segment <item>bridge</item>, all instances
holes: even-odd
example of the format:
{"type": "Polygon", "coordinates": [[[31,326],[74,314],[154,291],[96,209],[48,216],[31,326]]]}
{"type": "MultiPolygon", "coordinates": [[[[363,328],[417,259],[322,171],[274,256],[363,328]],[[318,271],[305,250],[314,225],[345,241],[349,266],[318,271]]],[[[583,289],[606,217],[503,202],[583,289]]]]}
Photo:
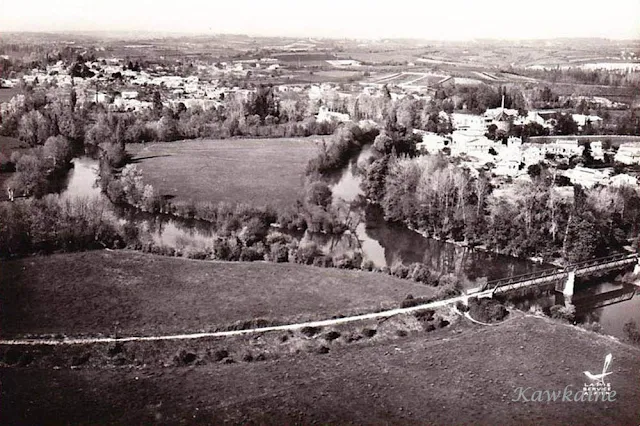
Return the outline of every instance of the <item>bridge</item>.
{"type": "Polygon", "coordinates": [[[568,265],[562,268],[552,268],[521,275],[504,278],[487,282],[482,287],[468,290],[468,294],[483,293],[491,295],[534,286],[546,285],[554,283],[561,284],[555,288],[569,296],[573,295],[574,282],[576,277],[583,277],[598,272],[604,272],[619,269],[623,267],[638,263],[638,254],[615,254],[610,256],[593,259],[568,265]]]}

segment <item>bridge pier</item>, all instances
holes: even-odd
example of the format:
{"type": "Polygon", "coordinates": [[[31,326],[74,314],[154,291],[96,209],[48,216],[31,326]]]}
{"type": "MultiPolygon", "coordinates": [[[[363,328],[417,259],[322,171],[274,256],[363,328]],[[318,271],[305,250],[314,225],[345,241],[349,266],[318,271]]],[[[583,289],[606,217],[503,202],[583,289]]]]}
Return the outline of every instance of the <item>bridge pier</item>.
{"type": "Polygon", "coordinates": [[[567,279],[564,285],[563,291],[563,295],[570,300],[574,294],[575,278],[575,273],[576,272],[572,271],[568,273],[567,279]]]}

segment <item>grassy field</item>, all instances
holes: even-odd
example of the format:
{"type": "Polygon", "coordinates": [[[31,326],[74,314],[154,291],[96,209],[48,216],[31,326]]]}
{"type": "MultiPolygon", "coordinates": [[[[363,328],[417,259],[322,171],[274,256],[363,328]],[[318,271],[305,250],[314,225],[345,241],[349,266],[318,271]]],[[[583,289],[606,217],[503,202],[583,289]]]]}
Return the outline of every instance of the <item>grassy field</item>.
{"type": "Polygon", "coordinates": [[[120,335],[149,335],[219,329],[240,322],[261,319],[273,322],[293,322],[373,311],[377,309],[398,307],[407,294],[418,296],[432,296],[434,288],[381,274],[333,269],[322,269],[294,264],[210,262],[185,260],[126,251],[97,251],[29,258],[0,263],[0,335],[4,337],[32,334],[96,335],[113,333],[116,323],[120,335]]]}
{"type": "MultiPolygon", "coordinates": [[[[418,332],[388,340],[371,339],[346,346],[336,346],[330,342],[324,354],[300,353],[261,362],[218,362],[182,367],[142,364],[134,368],[93,368],[84,366],[69,368],[1,367],[0,421],[5,424],[291,424],[337,423],[362,424],[455,424],[520,425],[524,424],[637,425],[640,417],[640,350],[606,337],[548,320],[521,316],[492,328],[466,324],[429,333],[418,332]],[[607,353],[613,353],[613,361],[607,381],[617,393],[615,402],[515,402],[517,387],[556,391],[571,385],[573,392],[580,390],[585,382],[584,371],[598,372],[607,353]]],[[[258,343],[266,335],[252,340],[258,343]]]]}
{"type": "Polygon", "coordinates": [[[164,195],[173,195],[178,200],[208,201],[216,203],[221,201],[250,203],[254,205],[291,206],[302,194],[305,168],[309,160],[317,154],[316,143],[321,137],[290,139],[244,139],[183,141],[170,143],[155,143],[143,145],[129,145],[128,148],[143,173],[145,182],[151,184],[164,195]]]}

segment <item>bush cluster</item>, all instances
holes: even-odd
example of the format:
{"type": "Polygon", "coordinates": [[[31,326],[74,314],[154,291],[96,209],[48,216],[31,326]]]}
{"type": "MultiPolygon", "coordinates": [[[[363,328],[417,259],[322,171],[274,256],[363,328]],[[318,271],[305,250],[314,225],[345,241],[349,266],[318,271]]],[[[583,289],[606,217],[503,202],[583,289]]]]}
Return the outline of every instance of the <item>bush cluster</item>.
{"type": "Polygon", "coordinates": [[[475,320],[486,323],[493,323],[502,321],[509,313],[505,306],[495,299],[484,299],[470,298],[469,303],[469,315],[475,320]]]}
{"type": "Polygon", "coordinates": [[[13,203],[0,203],[0,257],[4,258],[22,256],[35,253],[50,253],[58,251],[77,251],[104,248],[120,248],[135,241],[135,235],[125,233],[122,227],[106,214],[106,206],[98,202],[81,199],[69,199],[54,195],[48,195],[40,199],[30,199],[13,203]]]}

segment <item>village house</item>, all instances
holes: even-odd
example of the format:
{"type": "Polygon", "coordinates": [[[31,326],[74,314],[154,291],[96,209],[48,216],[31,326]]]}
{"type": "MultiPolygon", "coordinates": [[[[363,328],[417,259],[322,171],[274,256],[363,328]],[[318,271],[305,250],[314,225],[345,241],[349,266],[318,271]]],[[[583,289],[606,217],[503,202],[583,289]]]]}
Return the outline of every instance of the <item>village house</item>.
{"type": "Polygon", "coordinates": [[[496,126],[498,130],[507,133],[514,119],[518,117],[518,110],[514,109],[508,109],[504,107],[504,96],[503,94],[501,107],[492,109],[487,109],[484,114],[485,126],[487,128],[492,125],[496,126]]]}
{"type": "Polygon", "coordinates": [[[640,144],[630,143],[622,143],[619,148],[614,158],[614,161],[629,165],[632,164],[640,164],[640,144]]]}
{"type": "Polygon", "coordinates": [[[522,161],[522,139],[513,136],[508,138],[506,146],[501,144],[495,144],[498,146],[495,148],[501,161],[515,161],[519,163],[522,161]]]}
{"type": "Polygon", "coordinates": [[[545,154],[559,155],[560,156],[569,157],[577,155],[582,155],[584,150],[584,146],[580,146],[577,139],[565,140],[558,139],[552,143],[548,144],[543,144],[541,147],[545,154]]]}
{"type": "Polygon", "coordinates": [[[466,153],[472,156],[480,157],[484,159],[487,155],[492,155],[492,149],[496,152],[497,143],[489,139],[484,136],[480,136],[466,144],[466,153]]]}
{"type": "Polygon", "coordinates": [[[457,130],[452,133],[451,154],[453,155],[468,154],[482,160],[490,161],[492,158],[491,152],[492,148],[495,150],[500,149],[499,144],[485,137],[483,131],[463,130],[464,131],[457,130]]]}
{"type": "Polygon", "coordinates": [[[137,112],[148,109],[152,109],[153,105],[151,102],[143,101],[136,99],[127,99],[120,96],[114,99],[113,103],[109,105],[109,108],[114,111],[119,111],[123,112],[127,111],[132,112],[134,111],[137,112]]]}
{"type": "Polygon", "coordinates": [[[138,97],[139,93],[136,91],[122,91],[121,93],[121,97],[124,99],[135,99],[138,97]]]}
{"type": "Polygon", "coordinates": [[[526,145],[522,147],[521,155],[521,159],[524,164],[528,167],[530,165],[537,164],[541,161],[543,161],[545,157],[545,153],[537,146],[526,145]]]}
{"type": "Polygon", "coordinates": [[[589,124],[594,128],[599,128],[604,120],[600,117],[595,115],[572,114],[572,118],[578,126],[578,130],[582,130],[589,124]]]}
{"type": "Polygon", "coordinates": [[[601,141],[595,141],[590,143],[590,149],[591,155],[594,160],[599,160],[603,161],[604,159],[604,153],[601,141]]]}
{"type": "Polygon", "coordinates": [[[613,176],[609,179],[609,185],[615,187],[620,187],[629,186],[633,187],[637,189],[638,184],[638,180],[636,177],[623,173],[622,173],[617,175],[613,176]]]}
{"type": "Polygon", "coordinates": [[[605,185],[609,184],[609,178],[612,172],[612,169],[605,169],[601,170],[588,168],[580,166],[576,166],[575,168],[567,170],[562,174],[570,180],[572,184],[578,184],[585,187],[590,188],[598,184],[605,185]]]}
{"type": "Polygon", "coordinates": [[[329,111],[329,109],[325,106],[321,106],[317,115],[316,114],[316,119],[318,123],[335,121],[340,122],[346,122],[351,120],[349,114],[329,111]]]}
{"type": "Polygon", "coordinates": [[[517,176],[520,172],[520,161],[514,160],[503,160],[498,162],[493,170],[493,173],[498,176],[509,176],[513,177],[517,176]]]}
{"type": "Polygon", "coordinates": [[[470,114],[456,113],[452,113],[450,117],[453,127],[457,130],[465,131],[466,130],[470,130],[484,133],[485,129],[485,120],[482,116],[470,114]]]}
{"type": "Polygon", "coordinates": [[[514,121],[514,125],[518,125],[521,126],[534,123],[544,127],[545,128],[549,128],[550,126],[544,118],[536,111],[528,111],[526,116],[518,116],[514,121]]]}
{"type": "Polygon", "coordinates": [[[422,142],[416,144],[416,148],[421,152],[435,153],[440,151],[444,148],[449,144],[449,140],[444,137],[432,132],[427,132],[416,130],[413,132],[422,135],[422,142]]]}

